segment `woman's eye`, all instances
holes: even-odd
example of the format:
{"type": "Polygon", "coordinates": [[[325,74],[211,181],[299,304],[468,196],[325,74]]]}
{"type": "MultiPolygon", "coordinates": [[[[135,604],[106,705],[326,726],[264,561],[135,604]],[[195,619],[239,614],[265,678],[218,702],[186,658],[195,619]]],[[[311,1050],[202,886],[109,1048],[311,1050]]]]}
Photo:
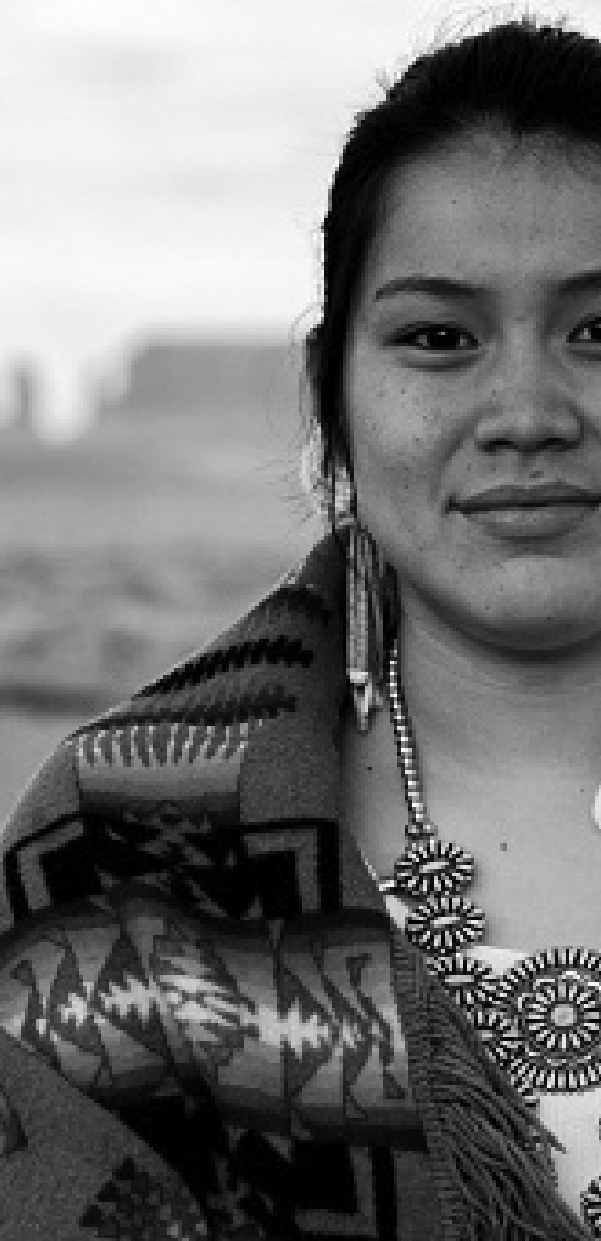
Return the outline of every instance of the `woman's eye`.
{"type": "MultiPolygon", "coordinates": [[[[393,344],[397,343],[409,345],[421,338],[437,338],[436,342],[432,347],[434,351],[443,350],[441,338],[450,336],[467,338],[471,334],[463,332],[459,329],[449,325],[424,325],[409,332],[397,334],[386,343],[393,344]]],[[[432,351],[430,348],[425,351],[432,351]]]]}
{"type": "MultiPolygon", "coordinates": [[[[430,348],[417,345],[415,347],[420,348],[425,352],[456,352],[456,349],[450,349],[444,345],[443,340],[448,337],[476,340],[474,336],[452,325],[441,325],[432,324],[421,326],[409,332],[399,333],[390,338],[386,343],[410,345],[422,338],[436,338],[436,343],[430,348]]],[[[601,317],[597,317],[584,323],[575,329],[575,333],[586,332],[590,335],[584,343],[601,344],[601,317]]]]}
{"type": "Polygon", "coordinates": [[[585,331],[589,333],[589,340],[584,343],[601,343],[601,318],[598,317],[587,321],[574,331],[585,331]]]}

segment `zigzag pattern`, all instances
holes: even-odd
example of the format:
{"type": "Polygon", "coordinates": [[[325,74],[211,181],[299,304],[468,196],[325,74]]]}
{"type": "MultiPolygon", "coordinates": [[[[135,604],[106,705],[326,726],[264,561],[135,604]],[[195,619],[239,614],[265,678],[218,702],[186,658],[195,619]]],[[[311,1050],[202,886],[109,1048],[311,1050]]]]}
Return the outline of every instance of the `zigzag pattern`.
{"type": "MultiPolygon", "coordinates": [[[[126,701],[85,722],[66,737],[64,741],[73,741],[85,733],[108,724],[128,725],[157,719],[197,724],[231,723],[236,719],[277,714],[280,710],[295,711],[297,699],[277,683],[272,687],[264,683],[257,693],[237,695],[233,706],[228,698],[217,703],[199,701],[194,692],[209,687],[212,681],[246,669],[258,669],[263,662],[275,669],[280,665],[309,669],[314,658],[313,651],[302,638],[292,638],[278,632],[278,620],[287,617],[295,628],[303,617],[311,622],[318,621],[327,630],[332,620],[332,609],[312,583],[300,584],[310,552],[280,582],[271,592],[218,639],[219,649],[194,653],[155,680],[144,685],[126,701]],[[263,628],[265,634],[255,638],[250,634],[263,628]]],[[[323,541],[327,567],[332,554],[327,537],[323,541]]]]}
{"type": "MultiPolygon", "coordinates": [[[[288,665],[299,664],[304,668],[310,665],[311,653],[303,649],[302,640],[279,636],[275,639],[269,637],[232,643],[227,649],[197,656],[176,667],[156,681],[144,687],[133,696],[134,703],[159,694],[171,694],[185,689],[196,688],[220,675],[258,664],[264,660],[273,666],[284,662],[288,665]]],[[[291,612],[310,611],[302,606],[304,596],[315,606],[315,596],[309,591],[295,592],[301,599],[295,598],[293,608],[290,599],[291,591],[287,591],[287,603],[291,612]]],[[[313,605],[313,609],[323,621],[329,619],[329,613],[322,607],[316,609],[313,605]]]]}
{"type": "Polygon", "coordinates": [[[85,735],[108,726],[150,725],[157,721],[190,725],[232,725],[238,720],[250,720],[276,716],[282,711],[293,712],[297,709],[297,697],[277,684],[272,687],[262,687],[255,692],[229,697],[215,703],[183,702],[179,703],[169,696],[152,702],[144,702],[107,712],[95,720],[86,722],[66,737],[64,741],[75,741],[85,735]]]}

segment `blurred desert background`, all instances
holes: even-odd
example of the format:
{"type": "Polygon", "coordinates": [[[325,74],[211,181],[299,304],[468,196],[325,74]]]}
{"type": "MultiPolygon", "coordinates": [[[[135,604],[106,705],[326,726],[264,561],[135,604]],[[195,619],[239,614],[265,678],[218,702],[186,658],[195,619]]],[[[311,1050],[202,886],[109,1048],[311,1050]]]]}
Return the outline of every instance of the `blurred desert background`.
{"type": "Polygon", "coordinates": [[[322,536],[323,528],[303,495],[298,474],[300,349],[284,344],[237,345],[154,341],[136,347],[119,400],[99,396],[97,415],[86,433],[66,443],[46,443],[31,428],[36,389],[33,368],[20,365],[13,387],[17,408],[10,423],[0,430],[0,821],[37,768],[66,732],[102,711],[207,642],[261,597],[322,536]]]}

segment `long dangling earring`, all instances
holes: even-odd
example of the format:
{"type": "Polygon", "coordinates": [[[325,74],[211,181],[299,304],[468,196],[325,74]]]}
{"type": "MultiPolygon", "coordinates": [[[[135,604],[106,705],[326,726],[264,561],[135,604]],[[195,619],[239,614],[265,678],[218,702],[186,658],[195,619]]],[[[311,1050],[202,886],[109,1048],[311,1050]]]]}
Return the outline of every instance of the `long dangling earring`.
{"type": "Polygon", "coordinates": [[[347,527],[347,570],[346,593],[347,625],[347,675],[352,688],[357,727],[360,732],[368,732],[372,713],[384,707],[384,666],[382,596],[382,578],[378,550],[368,531],[360,526],[356,517],[347,527]]]}
{"type": "Polygon", "coordinates": [[[385,567],[380,551],[367,529],[361,526],[356,514],[356,491],[344,466],[332,467],[332,492],[325,486],[321,470],[321,434],[318,426],[314,426],[308,443],[302,451],[301,478],[305,490],[311,493],[315,504],[322,516],[326,514],[335,534],[342,535],[346,548],[346,671],[352,690],[357,729],[361,732],[368,732],[372,713],[385,705],[384,663],[384,625],[385,567]]]}

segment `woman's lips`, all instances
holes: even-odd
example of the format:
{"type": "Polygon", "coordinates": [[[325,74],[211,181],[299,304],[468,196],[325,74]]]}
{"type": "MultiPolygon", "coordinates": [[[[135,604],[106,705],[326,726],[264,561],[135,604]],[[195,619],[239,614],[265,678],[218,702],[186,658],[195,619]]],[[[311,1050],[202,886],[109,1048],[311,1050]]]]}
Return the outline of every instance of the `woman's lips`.
{"type": "Polygon", "coordinates": [[[585,502],[563,501],[558,503],[547,503],[534,506],[529,505],[492,507],[485,509],[459,511],[464,518],[492,532],[509,537],[525,537],[529,538],[562,534],[577,528],[589,516],[598,510],[600,504],[596,501],[585,502]]]}

